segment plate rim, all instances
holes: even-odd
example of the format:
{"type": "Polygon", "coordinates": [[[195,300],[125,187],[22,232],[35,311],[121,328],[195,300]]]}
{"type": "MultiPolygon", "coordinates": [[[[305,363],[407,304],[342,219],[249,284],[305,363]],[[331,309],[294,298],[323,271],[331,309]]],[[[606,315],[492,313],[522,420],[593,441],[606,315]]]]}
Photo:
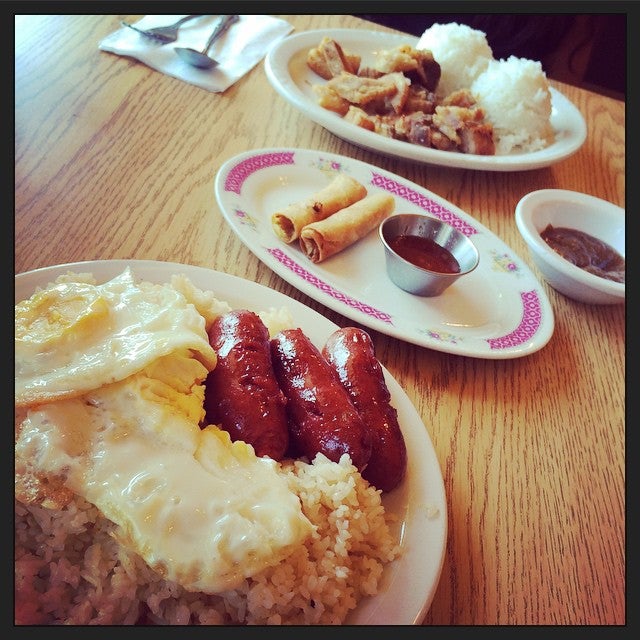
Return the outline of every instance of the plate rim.
{"type": "MultiPolygon", "coordinates": [[[[456,355],[497,360],[523,357],[541,349],[549,342],[556,327],[553,309],[546,293],[537,277],[522,258],[513,251],[504,241],[474,218],[446,199],[403,177],[361,160],[329,152],[309,149],[285,147],[270,147],[241,152],[225,161],[217,172],[214,183],[215,196],[225,220],[246,247],[267,266],[301,292],[344,316],[382,333],[419,346],[456,355]],[[528,340],[526,347],[522,345],[483,350],[476,349],[436,339],[428,335],[420,339],[399,330],[389,323],[355,309],[353,305],[325,293],[324,289],[309,285],[305,279],[283,266],[282,262],[261,247],[258,251],[251,239],[240,231],[240,227],[225,201],[225,181],[231,170],[247,159],[271,154],[275,155],[310,156],[338,162],[346,166],[353,165],[410,186],[417,192],[446,207],[457,216],[467,220],[499,246],[507,248],[514,258],[518,259],[522,271],[531,282],[539,301],[541,313],[540,325],[534,334],[535,340],[528,340]]],[[[287,255],[287,245],[281,243],[281,253],[287,255]]],[[[339,291],[350,301],[351,297],[347,291],[339,291]]],[[[309,263],[309,269],[322,268],[309,263]]],[[[270,167],[258,167],[256,171],[270,167]]],[[[331,278],[325,278],[330,285],[331,278]]]]}
{"type": "MultiPolygon", "coordinates": [[[[419,625],[429,610],[439,583],[444,563],[448,533],[448,506],[441,467],[430,434],[419,413],[402,387],[381,363],[393,404],[397,408],[409,454],[408,464],[413,467],[414,476],[407,471],[408,481],[400,487],[406,502],[392,511],[402,511],[404,518],[400,535],[404,552],[384,569],[396,564],[390,574],[383,572],[383,582],[387,578],[405,588],[426,577],[424,594],[416,598],[416,592],[404,599],[396,606],[385,605],[385,598],[398,596],[397,591],[380,589],[376,596],[362,598],[355,610],[349,613],[344,624],[390,624],[419,625]],[[423,554],[425,537],[436,544],[428,550],[439,553],[429,567],[428,575],[416,574],[417,578],[413,578],[410,570],[414,565],[410,557],[415,550],[423,554]],[[411,611],[399,612],[406,617],[396,622],[375,618],[382,606],[384,615],[396,612],[413,597],[411,611]],[[427,507],[437,511],[436,516],[430,517],[427,507]],[[409,519],[417,524],[413,527],[406,525],[409,519]],[[422,522],[422,529],[416,528],[422,522]]],[[[167,282],[173,274],[184,274],[200,289],[199,277],[212,278],[211,292],[220,300],[227,300],[216,292],[216,281],[233,290],[232,297],[242,297],[239,287],[244,286],[252,293],[256,292],[289,308],[295,320],[297,310],[307,320],[312,319],[320,325],[321,331],[327,334],[338,328],[336,324],[305,304],[262,284],[203,266],[165,261],[137,259],[106,259],[65,263],[42,267],[14,275],[14,296],[17,302],[25,298],[18,292],[28,288],[29,293],[67,272],[92,273],[97,281],[118,275],[129,265],[137,278],[153,280],[154,276],[142,275],[152,271],[158,271],[157,281],[167,282]],[[96,270],[112,275],[95,276],[96,270]]],[[[383,496],[383,501],[395,504],[393,492],[383,496]]],[[[252,302],[248,305],[257,310],[261,309],[252,302]]]]}
{"type": "MultiPolygon", "coordinates": [[[[586,120],[578,108],[559,91],[551,86],[552,108],[560,108],[573,117],[577,130],[576,135],[554,152],[554,144],[541,150],[525,153],[496,156],[488,156],[436,150],[398,140],[388,139],[350,123],[312,102],[299,88],[288,71],[288,62],[300,49],[317,44],[319,38],[328,34],[326,29],[315,29],[290,34],[274,45],[266,55],[264,63],[265,73],[272,87],[284,99],[311,120],[347,142],[372,151],[421,163],[454,168],[494,171],[522,171],[543,168],[569,158],[583,146],[587,136],[586,120]]],[[[395,43],[403,42],[415,45],[420,41],[415,35],[342,28],[331,30],[332,37],[339,42],[342,36],[378,40],[382,38],[395,43]]]]}

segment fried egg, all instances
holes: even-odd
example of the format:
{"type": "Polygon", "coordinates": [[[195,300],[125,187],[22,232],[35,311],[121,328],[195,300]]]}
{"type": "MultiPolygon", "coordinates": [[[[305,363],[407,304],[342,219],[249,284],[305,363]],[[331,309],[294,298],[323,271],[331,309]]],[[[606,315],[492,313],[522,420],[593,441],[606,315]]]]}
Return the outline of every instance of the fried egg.
{"type": "Polygon", "coordinates": [[[300,501],[272,459],[257,457],[252,447],[242,442],[232,442],[228,434],[212,424],[202,429],[205,376],[215,364],[215,352],[209,348],[203,319],[180,293],[168,285],[136,284],[128,271],[105,285],[90,285],[80,282],[56,283],[16,306],[16,343],[21,342],[20,400],[37,398],[39,402],[19,408],[15,447],[16,497],[26,502],[35,499],[25,488],[36,477],[45,484],[53,478],[66,490],[83,496],[116,524],[119,541],[137,553],[164,578],[178,582],[187,590],[215,593],[238,587],[244,579],[282,560],[312,534],[314,527],[302,512],[300,501]],[[35,359],[38,366],[26,362],[27,352],[35,359]],[[110,361],[107,367],[99,363],[100,356],[110,361]],[[81,346],[89,356],[82,358],[81,346]],[[141,315],[136,321],[134,307],[141,315]]]}
{"type": "Polygon", "coordinates": [[[66,397],[72,397],[125,378],[142,369],[154,360],[180,349],[189,349],[209,370],[215,366],[216,356],[208,341],[204,319],[182,293],[172,287],[147,283],[136,283],[130,269],[126,269],[122,274],[104,284],[96,285],[81,281],[58,281],[15,306],[15,402],[17,406],[24,406],[66,397]]]}

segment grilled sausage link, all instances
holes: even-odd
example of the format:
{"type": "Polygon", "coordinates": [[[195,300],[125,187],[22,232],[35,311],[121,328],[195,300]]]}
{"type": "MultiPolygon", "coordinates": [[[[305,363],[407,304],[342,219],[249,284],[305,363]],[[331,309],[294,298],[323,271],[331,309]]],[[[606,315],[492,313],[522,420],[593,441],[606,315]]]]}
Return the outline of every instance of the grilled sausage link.
{"type": "Polygon", "coordinates": [[[333,369],[323,357],[319,350],[300,329],[286,329],[277,334],[270,340],[273,365],[280,387],[287,398],[287,409],[289,417],[289,433],[294,455],[303,455],[312,460],[319,451],[336,463],[344,453],[349,454],[353,465],[362,470],[368,462],[371,451],[371,442],[369,432],[333,369]]]}
{"type": "Polygon", "coordinates": [[[207,377],[205,389],[205,408],[207,421],[211,424],[217,424],[229,433],[232,441],[241,440],[252,445],[257,456],[268,456],[279,461],[285,456],[289,442],[285,396],[280,389],[272,367],[268,330],[258,315],[248,310],[233,310],[217,317],[209,330],[209,342],[217,353],[217,364],[207,377]]]}
{"type": "Polygon", "coordinates": [[[368,333],[355,327],[345,327],[334,332],[327,341],[322,351],[324,357],[336,371],[344,387],[348,392],[353,403],[367,425],[372,437],[372,450],[368,465],[361,475],[381,491],[390,491],[398,485],[404,476],[407,462],[406,445],[397,418],[397,411],[391,404],[390,394],[384,378],[383,370],[375,355],[374,346],[368,333]]]}

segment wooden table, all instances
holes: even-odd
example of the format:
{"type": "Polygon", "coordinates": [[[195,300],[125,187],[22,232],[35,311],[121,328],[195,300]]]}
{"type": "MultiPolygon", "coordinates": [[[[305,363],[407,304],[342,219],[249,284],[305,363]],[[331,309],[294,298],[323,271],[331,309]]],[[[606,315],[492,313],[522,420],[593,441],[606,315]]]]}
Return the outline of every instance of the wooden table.
{"type": "MultiPolygon", "coordinates": [[[[499,236],[534,268],[514,222],[514,206],[525,193],[542,188],[563,188],[586,192],[625,207],[625,103],[552,81],[583,113],[588,126],[588,140],[576,154],[552,167],[525,172],[488,172],[421,165],[363,150],[338,138],[305,117],[276,94],[267,81],[262,63],[220,96],[163,75],[134,60],[98,51],[98,41],[119,27],[120,18],[134,20],[141,16],[16,16],[15,67],[15,273],[72,261],[125,258],[172,261],[207,267],[256,281],[301,301],[343,327],[351,322],[294,289],[251,254],[225,224],[212,192],[215,174],[225,160],[243,151],[270,146],[301,147],[339,153],[369,162],[420,184],[457,205],[499,236]]],[[[440,460],[448,502],[448,543],[441,579],[424,625],[625,625],[625,306],[589,306],[572,301],[544,285],[555,313],[556,329],[548,345],[530,356],[509,360],[484,360],[436,352],[371,331],[379,358],[404,389],[422,417],[440,460]]],[[[386,29],[349,16],[287,15],[296,30],[339,27],[386,29]]]]}

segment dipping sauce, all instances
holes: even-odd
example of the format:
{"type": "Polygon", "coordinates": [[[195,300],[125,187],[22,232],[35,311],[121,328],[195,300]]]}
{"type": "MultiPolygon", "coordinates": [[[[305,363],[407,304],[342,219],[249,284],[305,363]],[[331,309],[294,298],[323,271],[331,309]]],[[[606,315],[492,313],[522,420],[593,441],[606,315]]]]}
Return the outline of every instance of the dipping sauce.
{"type": "Polygon", "coordinates": [[[400,235],[393,238],[388,241],[389,246],[399,255],[404,259],[421,268],[441,273],[459,273],[461,269],[458,262],[451,252],[439,245],[433,239],[412,235],[400,235]]]}
{"type": "Polygon", "coordinates": [[[564,227],[554,227],[550,224],[541,232],[541,236],[554,251],[573,264],[592,274],[617,282],[625,283],[625,260],[612,246],[584,232],[575,229],[564,227]]]}

